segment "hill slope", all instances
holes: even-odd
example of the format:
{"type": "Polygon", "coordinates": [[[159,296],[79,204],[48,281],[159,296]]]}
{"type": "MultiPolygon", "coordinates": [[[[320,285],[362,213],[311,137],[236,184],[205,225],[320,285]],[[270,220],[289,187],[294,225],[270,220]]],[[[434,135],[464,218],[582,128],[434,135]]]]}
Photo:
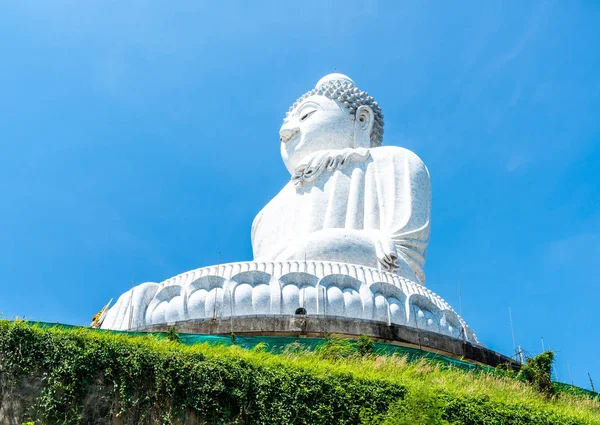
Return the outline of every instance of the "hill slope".
{"type": "Polygon", "coordinates": [[[26,323],[1,320],[0,325],[0,423],[121,423],[210,423],[353,424],[357,423],[422,424],[600,424],[600,402],[586,396],[562,393],[549,400],[518,379],[489,372],[467,372],[426,361],[409,362],[403,357],[354,354],[354,346],[339,340],[324,345],[312,353],[293,343],[281,354],[268,353],[261,345],[252,350],[203,344],[188,346],[153,336],[127,336],[84,329],[43,329],[26,323]]]}

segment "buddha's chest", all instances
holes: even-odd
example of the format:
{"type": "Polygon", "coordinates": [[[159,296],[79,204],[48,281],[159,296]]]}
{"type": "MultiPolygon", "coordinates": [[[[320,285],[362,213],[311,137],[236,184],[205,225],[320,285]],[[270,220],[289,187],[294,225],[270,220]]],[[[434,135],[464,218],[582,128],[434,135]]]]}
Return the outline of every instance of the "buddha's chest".
{"type": "Polygon", "coordinates": [[[270,240],[271,245],[304,237],[308,234],[324,229],[335,228],[350,228],[355,229],[374,228],[378,223],[377,183],[367,168],[367,163],[350,167],[324,172],[313,181],[297,187],[291,182],[263,209],[257,218],[254,231],[254,239],[270,240]]]}

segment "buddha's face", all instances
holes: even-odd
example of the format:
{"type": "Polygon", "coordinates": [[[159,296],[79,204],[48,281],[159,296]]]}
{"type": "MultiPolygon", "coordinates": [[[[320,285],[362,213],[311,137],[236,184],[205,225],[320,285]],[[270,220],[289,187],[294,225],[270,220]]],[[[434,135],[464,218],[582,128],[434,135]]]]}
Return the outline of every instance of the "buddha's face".
{"type": "Polygon", "coordinates": [[[306,156],[319,151],[341,149],[353,147],[354,143],[354,119],[352,115],[336,102],[322,95],[313,95],[305,99],[286,117],[280,130],[281,154],[286,167],[291,173],[302,161],[306,156]]]}

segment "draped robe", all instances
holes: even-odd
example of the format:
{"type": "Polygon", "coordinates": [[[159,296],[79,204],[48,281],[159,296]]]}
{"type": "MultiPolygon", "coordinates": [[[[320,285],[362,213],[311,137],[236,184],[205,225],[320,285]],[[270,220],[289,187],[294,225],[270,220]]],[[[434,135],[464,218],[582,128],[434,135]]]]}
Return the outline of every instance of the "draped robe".
{"type": "MultiPolygon", "coordinates": [[[[393,252],[398,256],[396,273],[421,284],[426,280],[423,270],[430,229],[431,190],[428,170],[418,156],[406,149],[392,146],[362,149],[362,155],[346,153],[347,160],[326,169],[306,181],[291,180],[257,215],[252,226],[252,243],[255,261],[313,260],[336,261],[378,268],[378,258],[393,252]]],[[[340,151],[330,151],[306,159],[300,167],[314,169],[318,160],[324,157],[335,157],[340,151]]]]}

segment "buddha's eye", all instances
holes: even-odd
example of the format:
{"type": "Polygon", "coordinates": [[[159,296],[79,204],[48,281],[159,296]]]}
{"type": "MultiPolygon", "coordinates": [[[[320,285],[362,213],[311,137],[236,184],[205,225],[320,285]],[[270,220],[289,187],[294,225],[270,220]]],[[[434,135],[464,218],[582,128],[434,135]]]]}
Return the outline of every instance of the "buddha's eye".
{"type": "Polygon", "coordinates": [[[311,109],[303,113],[300,119],[300,122],[302,122],[306,120],[308,118],[315,112],[316,112],[316,109],[311,109]]]}

